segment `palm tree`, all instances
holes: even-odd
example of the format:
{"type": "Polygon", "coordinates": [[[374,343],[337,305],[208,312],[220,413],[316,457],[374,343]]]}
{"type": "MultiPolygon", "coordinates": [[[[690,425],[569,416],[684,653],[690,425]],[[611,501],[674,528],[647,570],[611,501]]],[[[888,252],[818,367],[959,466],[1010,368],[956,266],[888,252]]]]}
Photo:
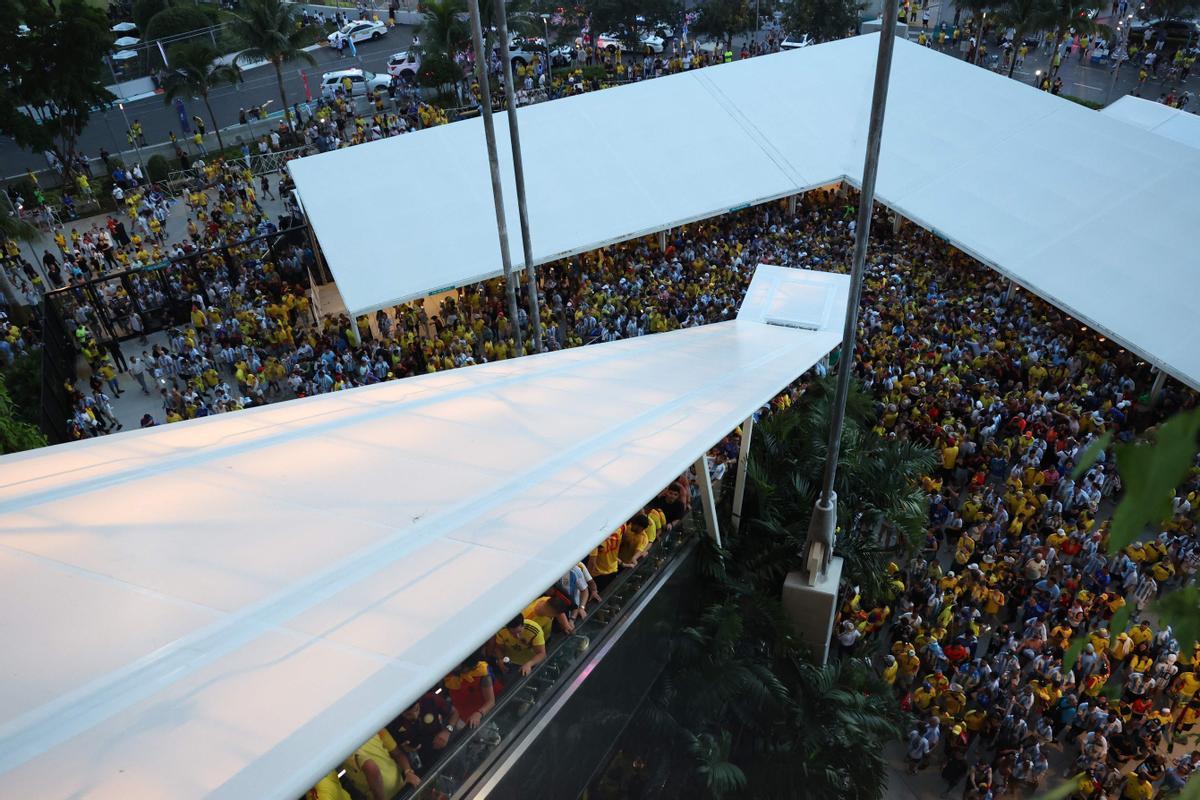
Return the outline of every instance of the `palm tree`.
{"type": "Polygon", "coordinates": [[[302,49],[306,46],[307,36],[293,5],[280,0],[244,0],[241,11],[230,16],[229,29],[246,47],[237,54],[235,61],[269,61],[274,67],[284,112],[289,128],[293,127],[292,119],[283,81],[282,65],[287,61],[299,58],[311,65],[316,64],[315,57],[302,49]]]}
{"type": "Polygon", "coordinates": [[[1025,35],[1042,27],[1050,5],[1049,0],[1007,0],[1004,4],[995,9],[997,21],[1003,26],[1013,29],[1013,50],[1008,76],[1012,77],[1015,70],[1016,50],[1021,47],[1025,35]]]}
{"type": "MultiPolygon", "coordinates": [[[[843,571],[846,580],[861,587],[864,598],[877,598],[888,593],[888,580],[883,568],[895,554],[889,551],[918,543],[927,519],[927,501],[917,481],[936,466],[933,453],[910,442],[884,439],[871,430],[876,414],[872,399],[853,384],[848,399],[835,487],[839,501],[838,520],[843,520],[835,551],[845,559],[843,571]],[[879,537],[884,529],[897,534],[896,549],[879,537]]],[[[821,484],[834,391],[833,377],[812,384],[798,407],[773,415],[755,428],[747,471],[747,492],[744,506],[746,567],[764,591],[776,589],[786,573],[799,568],[809,520],[821,484]]]]}
{"type": "Polygon", "coordinates": [[[423,6],[424,20],[419,29],[425,38],[426,53],[440,53],[453,60],[456,44],[469,39],[469,32],[463,16],[466,9],[462,0],[426,0],[423,6]]]}
{"type": "MultiPolygon", "coordinates": [[[[799,404],[756,425],[743,525],[737,533],[728,532],[721,550],[704,538],[698,557],[698,614],[679,622],[671,660],[642,705],[620,749],[645,756],[650,790],[670,785],[672,795],[714,799],[725,797],[879,800],[886,787],[885,745],[902,735],[905,720],[887,688],[861,659],[842,659],[825,666],[814,665],[781,606],[779,587],[783,574],[800,566],[807,524],[820,485],[834,388],[833,378],[814,383],[799,404]]],[[[874,533],[880,522],[908,533],[920,533],[927,518],[926,503],[916,478],[934,467],[932,453],[907,443],[882,439],[870,429],[876,414],[872,399],[854,386],[848,400],[836,488],[840,504],[839,518],[847,521],[837,547],[846,560],[843,577],[859,585],[864,605],[886,594],[885,552],[874,533]]]]}
{"type": "Polygon", "coordinates": [[[225,148],[219,126],[209,100],[211,90],[225,83],[233,85],[241,80],[241,72],[236,63],[218,64],[216,60],[220,54],[207,42],[192,42],[172,49],[172,70],[168,73],[163,85],[164,91],[164,102],[169,103],[179,96],[186,94],[201,98],[206,108],[221,151],[225,148]]]}
{"type": "Polygon", "coordinates": [[[1048,0],[1040,16],[1041,27],[1053,31],[1046,73],[1049,76],[1053,66],[1054,55],[1057,51],[1063,34],[1073,28],[1080,33],[1093,33],[1104,27],[1094,22],[1093,17],[1099,8],[1099,4],[1090,0],[1048,0]]]}

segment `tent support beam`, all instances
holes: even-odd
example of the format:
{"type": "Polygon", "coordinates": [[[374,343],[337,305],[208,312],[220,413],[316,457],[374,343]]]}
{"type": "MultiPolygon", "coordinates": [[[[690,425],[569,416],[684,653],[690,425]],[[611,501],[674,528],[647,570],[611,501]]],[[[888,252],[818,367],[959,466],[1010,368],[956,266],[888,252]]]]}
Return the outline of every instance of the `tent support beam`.
{"type": "MultiPolygon", "coordinates": [[[[504,69],[504,87],[507,97],[507,114],[514,171],[526,283],[529,314],[529,324],[532,330],[533,352],[538,353],[544,352],[540,316],[540,304],[536,268],[533,262],[530,228],[527,210],[524,172],[516,106],[516,95],[509,44],[509,38],[504,0],[498,0],[495,11],[504,69]]],[[[522,342],[518,351],[524,346],[522,342]]]]}
{"type": "Polygon", "coordinates": [[[1013,291],[1014,285],[1011,279],[1005,279],[1006,283],[1005,290],[1003,297],[1003,302],[1006,306],[1009,302],[1013,291]]]}
{"type": "MultiPolygon", "coordinates": [[[[489,77],[487,70],[487,58],[476,58],[476,75],[481,94],[481,107],[488,153],[493,196],[502,267],[506,285],[509,315],[509,334],[517,348],[517,355],[521,354],[523,344],[516,295],[516,278],[512,270],[503,193],[499,170],[489,77]]],[[[469,14],[475,54],[485,53],[478,0],[469,0],[469,14]]]]}
{"type": "Polygon", "coordinates": [[[1150,393],[1150,399],[1151,405],[1156,405],[1160,398],[1165,385],[1167,374],[1164,370],[1160,370],[1155,377],[1150,393]]]}
{"type": "Polygon", "coordinates": [[[660,253],[665,252],[667,245],[667,238],[668,230],[663,230],[658,232],[657,236],[659,249],[660,253]]]}
{"type": "Polygon", "coordinates": [[[716,513],[715,502],[710,473],[708,467],[708,458],[706,453],[696,461],[694,466],[707,533],[717,547],[722,546],[716,513]]]}
{"type": "Polygon", "coordinates": [[[895,38],[897,6],[885,3],[882,14],[882,23],[871,104],[865,157],[855,233],[855,245],[851,267],[851,283],[838,365],[839,373],[829,426],[828,441],[821,491],[810,519],[806,545],[807,584],[814,587],[826,578],[835,547],[837,522],[837,496],[834,488],[841,444],[842,432],[856,347],[857,323],[875,200],[875,189],[895,38]]]}
{"type": "Polygon", "coordinates": [[[797,195],[791,195],[788,199],[788,212],[790,216],[794,217],[796,213],[797,207],[797,202],[798,198],[797,195]]]}
{"type": "Polygon", "coordinates": [[[893,212],[893,220],[892,231],[893,235],[898,235],[901,230],[903,222],[903,217],[897,212],[893,212]]]}
{"type": "Polygon", "coordinates": [[[754,423],[754,418],[751,414],[741,425],[741,437],[735,482],[732,511],[732,524],[733,532],[737,533],[740,526],[748,464],[750,447],[754,423]]]}

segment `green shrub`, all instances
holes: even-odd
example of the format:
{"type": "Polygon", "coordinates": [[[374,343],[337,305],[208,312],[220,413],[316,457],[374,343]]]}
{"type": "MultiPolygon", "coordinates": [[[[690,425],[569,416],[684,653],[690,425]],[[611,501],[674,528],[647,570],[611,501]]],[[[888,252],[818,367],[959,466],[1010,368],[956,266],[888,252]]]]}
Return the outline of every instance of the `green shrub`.
{"type": "Polygon", "coordinates": [[[162,154],[156,154],[149,158],[146,165],[150,180],[156,183],[166,182],[170,171],[170,166],[168,160],[162,154]]]}
{"type": "Polygon", "coordinates": [[[1099,110],[1104,108],[1104,103],[1085,99],[1070,95],[1060,95],[1065,99],[1069,100],[1094,110],[1099,110]]]}
{"type": "Polygon", "coordinates": [[[604,66],[598,65],[586,65],[576,69],[582,72],[582,78],[586,81],[590,81],[594,79],[602,81],[608,79],[608,73],[604,66]]]}
{"type": "Polygon", "coordinates": [[[146,26],[143,38],[147,41],[166,38],[210,27],[212,23],[208,15],[198,8],[193,6],[183,6],[179,7],[169,7],[157,13],[146,26]]]}

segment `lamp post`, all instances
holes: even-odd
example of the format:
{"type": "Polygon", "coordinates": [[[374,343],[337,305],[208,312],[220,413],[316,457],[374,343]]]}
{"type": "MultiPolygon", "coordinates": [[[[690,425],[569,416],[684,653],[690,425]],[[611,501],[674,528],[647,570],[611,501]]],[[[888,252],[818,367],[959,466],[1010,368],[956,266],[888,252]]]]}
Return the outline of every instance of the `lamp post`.
{"type": "Polygon", "coordinates": [[[549,13],[543,13],[540,15],[544,25],[544,40],[546,52],[547,95],[548,100],[552,85],[552,57],[548,29],[549,13]]]}
{"type": "Polygon", "coordinates": [[[815,506],[808,530],[805,559],[807,584],[814,586],[826,576],[833,554],[837,521],[837,497],[834,487],[839,456],[842,431],[854,359],[859,305],[870,233],[879,155],[895,37],[897,4],[892,1],[883,4],[883,21],[877,61],[859,206],[855,233],[856,237],[851,272],[851,282],[844,327],[837,385],[828,438],[828,444],[821,491],[815,506]]]}
{"type": "Polygon", "coordinates": [[[1132,25],[1133,14],[1129,14],[1126,18],[1117,23],[1117,29],[1113,49],[1110,56],[1114,63],[1111,80],[1105,96],[1105,105],[1109,104],[1117,83],[1120,67],[1127,58],[1128,43],[1129,35],[1132,25]]]}
{"type": "Polygon", "coordinates": [[[500,178],[487,66],[478,0],[469,0],[469,13],[473,39],[476,73],[480,86],[482,104],[481,108],[488,153],[492,188],[503,272],[505,277],[510,319],[510,329],[515,343],[519,350],[523,345],[518,316],[515,279],[512,271],[502,188],[500,178]]]}

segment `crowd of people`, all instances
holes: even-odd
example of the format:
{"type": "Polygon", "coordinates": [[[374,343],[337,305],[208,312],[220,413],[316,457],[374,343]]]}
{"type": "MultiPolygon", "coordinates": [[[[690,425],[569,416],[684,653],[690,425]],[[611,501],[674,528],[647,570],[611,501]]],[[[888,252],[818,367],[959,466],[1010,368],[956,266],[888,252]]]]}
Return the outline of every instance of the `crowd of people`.
{"type": "Polygon", "coordinates": [[[1109,553],[1107,516],[1121,481],[1107,453],[1076,477],[1072,470],[1081,453],[1101,434],[1126,442],[1173,410],[1196,404],[1192,392],[1170,390],[1153,406],[1149,366],[1035,298],[1015,291],[930,236],[917,234],[894,239],[866,279],[857,370],[879,403],[878,434],[918,442],[936,452],[940,468],[923,482],[930,501],[928,534],[921,552],[905,563],[890,565],[894,596],[847,599],[835,633],[842,654],[882,650],[881,673],[918,720],[905,743],[911,771],[939,767],[946,792],[962,790],[965,800],[1023,796],[1076,774],[1072,797],[1144,800],[1177,792],[1200,761],[1190,732],[1200,715],[1200,652],[1146,615],[1155,598],[1194,579],[1200,559],[1195,533],[1200,492],[1200,469],[1195,469],[1172,501],[1172,518],[1143,539],[1109,553]],[[1084,645],[1074,664],[1065,656],[1074,641],[1084,645]]]}
{"type": "MultiPolygon", "coordinates": [[[[1153,405],[1150,367],[1034,297],[1008,288],[1001,279],[928,232],[880,223],[865,282],[856,370],[879,404],[877,433],[934,448],[942,466],[924,481],[930,500],[929,538],[919,556],[893,567],[894,598],[848,598],[836,635],[839,648],[850,655],[881,641],[883,675],[921,722],[905,743],[913,770],[938,765],[950,790],[966,780],[964,797],[977,800],[1030,789],[1048,781],[1051,759],[1064,752],[1080,797],[1120,796],[1136,800],[1179,787],[1198,761],[1172,750],[1200,717],[1196,657],[1143,614],[1158,593],[1193,579],[1200,557],[1193,540],[1200,494],[1196,472],[1173,501],[1174,519],[1155,536],[1107,554],[1107,508],[1120,480],[1105,454],[1076,479],[1071,469],[1080,452],[1104,432],[1122,442],[1196,397],[1170,383],[1153,405]],[[1079,636],[1088,640],[1075,665],[1064,667],[1064,653],[1079,636]],[[1137,624],[1110,626],[1128,603],[1137,624]]],[[[91,394],[76,390],[79,435],[94,435],[118,427],[111,403],[134,383],[162,399],[162,417],[147,416],[141,424],[151,425],[513,357],[528,349],[515,344],[501,279],[446,293],[433,310],[418,301],[357,319],[316,319],[302,286],[314,255],[305,245],[238,244],[272,227],[255,203],[253,182],[234,165],[220,165],[215,202],[191,194],[188,241],[167,245],[150,228],[156,201],[145,195],[128,205],[135,234],[113,239],[107,256],[104,231],[73,248],[64,281],[139,257],[137,248],[180,249],[185,254],[213,244],[233,244],[225,257],[209,251],[165,278],[171,291],[192,301],[187,322],[121,365],[94,353],[91,394]]],[[[672,230],[664,240],[642,238],[547,265],[540,270],[543,340],[553,350],[732,319],[757,263],[844,271],[851,257],[854,223],[852,200],[831,191],[810,193],[791,214],[784,201],[672,230]]],[[[646,525],[637,516],[576,575],[566,599],[544,594],[542,636],[587,605],[583,592],[603,592],[602,580],[636,558],[646,525]]],[[[100,319],[127,319],[153,304],[157,283],[115,284],[112,293],[65,295],[85,356],[100,319]]],[[[497,677],[497,647],[448,682],[462,686],[497,677]]],[[[483,706],[457,710],[453,690],[437,712],[453,729],[487,713],[483,706]]],[[[405,775],[403,736],[376,737],[400,777],[405,775]]],[[[529,615],[497,640],[536,639],[529,615]]],[[[523,286],[518,324],[529,337],[523,286]]]]}

